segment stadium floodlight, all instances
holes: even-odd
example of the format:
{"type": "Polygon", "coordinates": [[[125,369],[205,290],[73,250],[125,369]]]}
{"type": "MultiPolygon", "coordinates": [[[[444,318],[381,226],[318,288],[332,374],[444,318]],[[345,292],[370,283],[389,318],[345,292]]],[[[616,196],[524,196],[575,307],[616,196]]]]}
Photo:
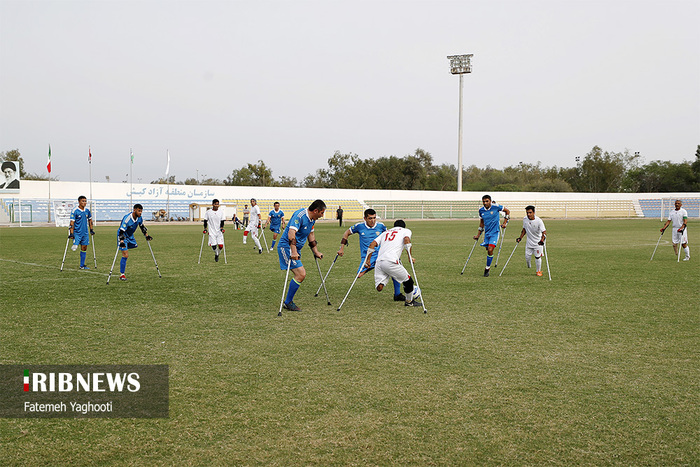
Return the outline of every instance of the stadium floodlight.
{"type": "Polygon", "coordinates": [[[463,75],[472,71],[471,60],[473,54],[467,54],[463,55],[458,55],[446,56],[450,61],[450,70],[451,74],[458,74],[460,78],[459,85],[459,125],[458,148],[458,172],[457,191],[462,191],[462,165],[463,167],[462,156],[463,122],[462,116],[463,112],[463,75]]]}

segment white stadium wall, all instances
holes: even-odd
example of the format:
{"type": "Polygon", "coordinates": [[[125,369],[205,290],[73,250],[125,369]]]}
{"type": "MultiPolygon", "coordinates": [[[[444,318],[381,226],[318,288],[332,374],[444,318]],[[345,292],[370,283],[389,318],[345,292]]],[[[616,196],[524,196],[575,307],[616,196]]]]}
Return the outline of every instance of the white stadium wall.
{"type": "MultiPolygon", "coordinates": [[[[337,207],[342,205],[345,219],[359,219],[365,207],[374,207],[380,217],[429,218],[473,218],[485,192],[329,189],[307,188],[133,184],[132,202],[144,204],[144,219],[155,218],[157,211],[169,210],[172,218],[199,218],[202,205],[208,205],[215,197],[227,206],[227,216],[236,209],[240,212],[251,198],[257,198],[263,212],[270,209],[273,201],[281,201],[283,210],[292,211],[315,199],[323,199],[329,205],[325,219],[334,219],[337,207]]],[[[497,201],[517,212],[529,204],[535,205],[539,214],[544,217],[657,217],[667,209],[668,200],[661,205],[661,200],[680,198],[689,201],[689,215],[697,217],[698,208],[693,205],[700,197],[700,193],[610,193],[488,192],[497,201]]],[[[20,193],[0,193],[0,224],[18,223],[17,207],[21,205],[21,219],[26,222],[45,222],[49,220],[49,181],[22,180],[20,193]]],[[[124,213],[129,209],[130,184],[95,182],[91,188],[97,221],[114,220],[117,213],[124,213]]],[[[53,181],[50,185],[52,212],[60,202],[76,202],[79,195],[90,197],[90,184],[86,182],[67,182],[53,181]]]]}

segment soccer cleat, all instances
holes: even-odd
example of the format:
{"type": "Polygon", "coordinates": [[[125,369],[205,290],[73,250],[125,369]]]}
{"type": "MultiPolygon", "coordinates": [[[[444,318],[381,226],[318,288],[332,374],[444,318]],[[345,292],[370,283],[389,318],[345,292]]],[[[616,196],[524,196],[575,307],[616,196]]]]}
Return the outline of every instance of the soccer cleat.
{"type": "Polygon", "coordinates": [[[89,270],[90,268],[86,266],[81,266],[78,268],[85,270],[89,270]]]}
{"type": "Polygon", "coordinates": [[[413,300],[409,302],[405,302],[405,306],[421,307],[422,305],[422,303],[414,299],[415,300],[413,300]]]}
{"type": "Polygon", "coordinates": [[[489,277],[489,270],[490,272],[489,268],[486,268],[484,272],[484,277],[489,277]]]}
{"type": "Polygon", "coordinates": [[[259,254],[262,254],[262,250],[260,247],[259,252],[259,254]]]}
{"type": "Polygon", "coordinates": [[[219,256],[217,253],[215,256],[215,262],[218,262],[219,260],[219,256]]]}
{"type": "Polygon", "coordinates": [[[285,302],[284,304],[283,302],[283,308],[290,311],[301,311],[301,310],[298,306],[293,303],[295,302],[290,302],[289,304],[285,302]]]}
{"type": "Polygon", "coordinates": [[[691,259],[689,258],[691,257],[687,256],[685,257],[684,257],[683,261],[688,261],[691,259]]]}
{"type": "Polygon", "coordinates": [[[406,299],[405,295],[401,294],[396,294],[398,295],[394,295],[394,301],[398,302],[400,301],[404,301],[404,303],[406,299]]]}
{"type": "Polygon", "coordinates": [[[127,279],[125,275],[126,274],[121,274],[119,278],[119,280],[123,281],[127,281],[127,279]]]}
{"type": "Polygon", "coordinates": [[[536,276],[541,276],[539,277],[543,276],[543,275],[542,271],[537,271],[536,274],[536,276]]]}

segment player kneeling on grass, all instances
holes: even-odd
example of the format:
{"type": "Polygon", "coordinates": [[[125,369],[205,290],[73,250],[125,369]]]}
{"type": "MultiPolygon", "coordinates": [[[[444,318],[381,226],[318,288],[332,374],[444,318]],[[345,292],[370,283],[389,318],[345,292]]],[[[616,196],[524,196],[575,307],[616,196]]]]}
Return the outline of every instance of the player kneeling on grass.
{"type": "Polygon", "coordinates": [[[89,236],[95,234],[93,228],[92,218],[90,210],[86,208],[87,200],[85,196],[80,196],[78,200],[79,207],[71,212],[70,221],[69,238],[74,239],[72,251],[76,251],[79,245],[81,249],[80,254],[80,260],[79,269],[90,269],[85,264],[87,253],[87,247],[89,244],[89,236]]]}
{"type": "Polygon", "coordinates": [[[531,205],[525,208],[526,212],[526,216],[523,220],[523,228],[520,235],[515,241],[519,243],[527,233],[527,239],[525,256],[527,267],[531,269],[531,256],[535,254],[536,270],[536,276],[542,276],[542,260],[544,245],[546,238],[546,231],[544,223],[539,217],[535,215],[535,207],[531,205]]]}
{"type": "Polygon", "coordinates": [[[138,247],[134,235],[137,228],[140,228],[147,242],[153,239],[148,235],[147,228],[143,225],[142,214],[143,208],[141,204],[135,204],[132,213],[128,214],[122,219],[118,232],[118,240],[119,248],[122,253],[122,257],[120,263],[120,280],[127,281],[125,273],[128,256],[128,250],[133,249],[138,247]]]}
{"type": "Polygon", "coordinates": [[[219,209],[220,203],[218,199],[214,199],[212,202],[212,209],[206,211],[204,218],[204,227],[203,234],[209,234],[208,245],[211,246],[215,254],[215,261],[219,262],[219,253],[224,247],[224,239],[223,235],[225,231],[224,226],[225,219],[223,211],[219,209]]]}
{"type": "Polygon", "coordinates": [[[284,271],[291,270],[294,275],[289,284],[288,291],[283,304],[283,308],[292,311],[302,311],[293,301],[294,296],[306,276],[306,272],[301,261],[300,251],[308,239],[309,246],[316,258],[322,259],[323,255],[317,248],[317,244],[315,240],[314,225],[317,220],[323,217],[327,205],[321,200],[316,200],[308,208],[303,208],[294,212],[281,236],[277,247],[280,269],[284,271]]]}
{"type": "MultiPolygon", "coordinates": [[[[393,228],[388,230],[371,242],[368,249],[368,255],[364,265],[366,268],[370,268],[372,256],[376,248],[380,247],[374,269],[376,290],[381,292],[391,278],[403,284],[406,298],[405,306],[422,306],[421,302],[417,300],[420,296],[420,292],[414,285],[414,281],[401,263],[400,258],[404,248],[411,252],[411,238],[412,232],[406,226],[404,220],[395,220],[393,228]]],[[[411,258],[415,261],[411,254],[411,258]]]]}

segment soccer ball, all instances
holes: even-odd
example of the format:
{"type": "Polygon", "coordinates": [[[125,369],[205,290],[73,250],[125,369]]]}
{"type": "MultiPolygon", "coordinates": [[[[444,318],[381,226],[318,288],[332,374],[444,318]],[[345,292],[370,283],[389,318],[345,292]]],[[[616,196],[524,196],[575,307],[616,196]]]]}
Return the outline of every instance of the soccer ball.
{"type": "Polygon", "coordinates": [[[78,248],[78,246],[74,244],[74,245],[71,246],[71,249],[72,251],[76,251],[78,248]]]}

